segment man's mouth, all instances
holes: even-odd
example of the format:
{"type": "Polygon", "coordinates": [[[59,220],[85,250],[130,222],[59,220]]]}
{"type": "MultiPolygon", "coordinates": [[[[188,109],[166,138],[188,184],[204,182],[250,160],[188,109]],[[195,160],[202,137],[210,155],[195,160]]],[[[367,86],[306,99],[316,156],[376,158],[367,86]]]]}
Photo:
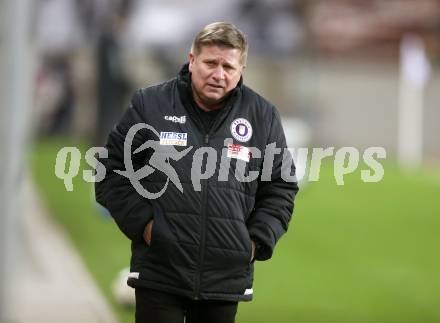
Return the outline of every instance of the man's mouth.
{"type": "Polygon", "coordinates": [[[208,86],[215,88],[222,89],[223,87],[224,86],[214,84],[208,83],[208,86]]]}

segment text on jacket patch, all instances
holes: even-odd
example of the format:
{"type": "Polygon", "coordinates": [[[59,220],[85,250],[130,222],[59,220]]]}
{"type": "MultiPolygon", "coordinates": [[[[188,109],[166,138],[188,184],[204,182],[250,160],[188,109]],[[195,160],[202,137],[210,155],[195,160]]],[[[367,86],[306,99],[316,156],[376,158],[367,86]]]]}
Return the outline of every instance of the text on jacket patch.
{"type": "Polygon", "coordinates": [[[186,116],[176,117],[178,116],[165,116],[164,119],[168,121],[172,121],[172,122],[184,124],[186,121],[186,116]]]}
{"type": "Polygon", "coordinates": [[[187,133],[167,132],[160,132],[160,145],[168,145],[183,146],[187,146],[187,133]]]}
{"type": "Polygon", "coordinates": [[[238,144],[228,144],[227,157],[232,158],[234,158],[242,160],[246,162],[249,162],[251,155],[249,148],[238,144]]]}

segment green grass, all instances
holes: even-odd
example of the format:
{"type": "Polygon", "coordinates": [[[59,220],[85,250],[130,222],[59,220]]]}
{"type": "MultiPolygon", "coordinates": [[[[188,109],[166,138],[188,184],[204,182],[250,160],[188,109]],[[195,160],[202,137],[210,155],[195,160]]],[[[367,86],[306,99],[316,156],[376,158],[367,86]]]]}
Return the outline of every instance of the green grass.
{"type": "MultiPolygon", "coordinates": [[[[237,322],[242,323],[272,322],[277,323],[345,323],[440,322],[440,311],[438,304],[440,297],[440,261],[438,250],[440,243],[440,173],[438,168],[413,172],[401,172],[394,164],[385,163],[385,178],[380,183],[363,183],[360,178],[360,171],[345,177],[346,186],[336,186],[332,173],[332,165],[326,163],[322,169],[320,181],[311,183],[301,190],[289,232],[280,240],[272,261],[256,264],[254,291],[254,302],[240,304],[237,322]]],[[[65,141],[45,141],[36,144],[31,162],[36,180],[54,217],[63,225],[77,247],[87,266],[115,310],[122,322],[133,322],[133,311],[120,308],[113,300],[110,291],[110,284],[119,270],[129,263],[129,243],[110,219],[103,218],[96,209],[93,198],[92,185],[84,182],[79,175],[74,182],[74,192],[66,192],[63,182],[54,176],[55,153],[63,146],[70,144],[65,141]]],[[[83,165],[81,169],[89,169],[83,165]]]]}
{"type": "Polygon", "coordinates": [[[43,140],[35,144],[31,158],[31,165],[36,183],[40,190],[45,203],[51,212],[55,219],[59,221],[77,248],[87,267],[115,311],[121,322],[133,322],[133,311],[119,306],[111,295],[111,284],[120,270],[128,265],[130,257],[130,243],[120,232],[112,219],[101,214],[94,200],[93,184],[85,182],[82,178],[82,171],[91,168],[84,161],[84,153],[87,148],[84,144],[78,147],[82,152],[82,159],[79,174],[73,181],[74,190],[70,192],[66,191],[63,181],[57,178],[54,171],[57,152],[64,146],[77,146],[77,144],[64,140],[43,140]]]}

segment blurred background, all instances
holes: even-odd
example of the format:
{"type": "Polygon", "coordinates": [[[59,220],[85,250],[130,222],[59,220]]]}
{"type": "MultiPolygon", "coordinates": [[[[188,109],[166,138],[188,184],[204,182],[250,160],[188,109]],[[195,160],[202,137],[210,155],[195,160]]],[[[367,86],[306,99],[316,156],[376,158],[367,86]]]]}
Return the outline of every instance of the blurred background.
{"type": "MultiPolygon", "coordinates": [[[[125,286],[125,268],[129,263],[130,246],[106,212],[94,202],[93,185],[82,180],[82,171],[90,169],[83,156],[90,146],[104,146],[107,135],[128,104],[135,89],[159,83],[174,77],[186,59],[193,37],[205,25],[214,21],[230,21],[246,33],[251,47],[243,82],[275,104],[281,113],[290,147],[356,147],[362,153],[367,147],[385,147],[387,159],[382,161],[385,177],[378,183],[364,183],[361,178],[361,169],[369,169],[361,162],[357,170],[345,177],[345,186],[338,186],[335,181],[333,157],[323,161],[319,181],[303,180],[289,231],[281,240],[272,261],[256,264],[254,302],[240,305],[237,322],[440,322],[440,260],[437,253],[440,242],[440,9],[440,0],[234,0],[211,1],[183,0],[18,0],[0,2],[0,127],[0,322],[133,322],[132,290],[125,286]],[[72,192],[68,192],[54,171],[57,152],[64,146],[78,146],[82,157],[72,192]]],[[[309,160],[300,167],[309,168],[309,160]]]]}

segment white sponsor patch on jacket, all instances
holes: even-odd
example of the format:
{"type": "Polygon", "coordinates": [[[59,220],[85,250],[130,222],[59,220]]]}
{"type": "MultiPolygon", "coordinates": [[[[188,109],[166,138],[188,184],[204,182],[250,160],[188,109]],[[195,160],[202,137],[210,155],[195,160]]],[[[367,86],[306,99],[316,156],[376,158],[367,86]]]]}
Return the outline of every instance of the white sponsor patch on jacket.
{"type": "Polygon", "coordinates": [[[246,289],[244,293],[244,295],[249,295],[253,294],[253,290],[251,287],[250,289],[246,289]]]}
{"type": "Polygon", "coordinates": [[[127,279],[128,278],[132,278],[139,279],[139,272],[132,272],[128,273],[127,279]]]}
{"type": "Polygon", "coordinates": [[[246,162],[249,162],[250,158],[250,152],[249,148],[238,144],[228,144],[227,157],[232,158],[234,158],[242,160],[246,162]]]}
{"type": "Polygon", "coordinates": [[[160,145],[168,145],[183,146],[187,146],[187,133],[167,132],[161,132],[160,135],[160,145]]]}

